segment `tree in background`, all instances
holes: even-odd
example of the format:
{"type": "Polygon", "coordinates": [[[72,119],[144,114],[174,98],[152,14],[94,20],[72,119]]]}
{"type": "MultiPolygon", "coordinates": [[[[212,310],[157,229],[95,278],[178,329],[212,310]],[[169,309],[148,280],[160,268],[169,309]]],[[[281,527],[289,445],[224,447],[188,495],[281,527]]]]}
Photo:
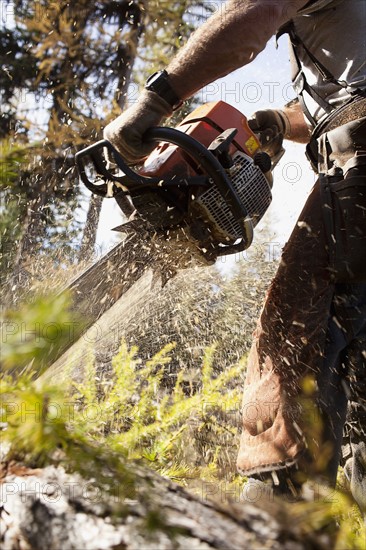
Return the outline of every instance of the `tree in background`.
{"type": "Polygon", "coordinates": [[[22,273],[32,257],[42,258],[42,252],[47,251],[47,258],[60,252],[63,258],[76,247],[78,256],[87,257],[93,251],[101,203],[99,199],[91,198],[85,225],[79,221],[81,208],[86,202],[85,194],[79,187],[74,164],[75,151],[102,137],[102,127],[110,117],[116,116],[127,103],[136,100],[138,88],[148,73],[162,66],[187,37],[205,13],[204,2],[169,2],[162,0],[79,2],[40,0],[34,3],[27,0],[5,1],[2,16],[5,26],[0,35],[0,55],[3,68],[0,74],[0,85],[2,93],[2,111],[0,131],[2,157],[11,163],[14,156],[7,154],[9,148],[23,146],[28,153],[12,169],[12,178],[2,177],[1,193],[5,199],[16,195],[17,199],[2,205],[3,226],[9,227],[9,216],[18,230],[5,239],[5,251],[11,246],[13,266],[22,273]]]}

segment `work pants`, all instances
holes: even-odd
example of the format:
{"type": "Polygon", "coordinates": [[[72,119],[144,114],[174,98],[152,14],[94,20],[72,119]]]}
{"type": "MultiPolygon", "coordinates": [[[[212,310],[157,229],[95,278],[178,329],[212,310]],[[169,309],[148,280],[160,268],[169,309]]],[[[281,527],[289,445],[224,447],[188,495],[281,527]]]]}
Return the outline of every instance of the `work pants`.
{"type": "MultiPolygon", "coordinates": [[[[277,472],[280,479],[283,472],[288,472],[301,483],[308,477],[325,479],[333,485],[341,455],[341,445],[348,403],[354,419],[350,422],[353,450],[365,444],[366,360],[366,275],[362,272],[366,264],[366,180],[364,166],[359,169],[352,159],[353,151],[347,156],[343,150],[339,157],[330,149],[324,156],[339,161],[341,154],[350,167],[344,176],[345,186],[335,172],[330,176],[323,177],[315,184],[283,253],[278,271],[270,287],[255,334],[248,362],[243,403],[243,429],[238,457],[238,470],[248,476],[277,472]],[[327,214],[330,210],[335,214],[337,235],[329,224],[327,214]],[[351,252],[352,264],[346,259],[351,252]]],[[[361,140],[365,140],[365,119],[356,128],[361,140]]],[[[349,142],[352,148],[357,141],[352,126],[349,142]]],[[[323,139],[324,150],[336,142],[323,139]]]]}

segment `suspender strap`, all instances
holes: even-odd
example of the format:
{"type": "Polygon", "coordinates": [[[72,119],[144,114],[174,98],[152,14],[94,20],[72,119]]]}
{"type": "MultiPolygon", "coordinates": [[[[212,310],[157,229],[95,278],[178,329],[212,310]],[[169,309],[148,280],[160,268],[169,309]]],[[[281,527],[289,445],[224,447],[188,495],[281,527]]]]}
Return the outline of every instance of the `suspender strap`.
{"type": "Polygon", "coordinates": [[[291,64],[295,69],[292,77],[293,85],[304,113],[313,126],[317,123],[310,113],[305,103],[303,95],[304,91],[329,115],[333,110],[333,107],[310,86],[306,79],[298,53],[300,46],[307,55],[322,78],[326,82],[330,82],[341,88],[347,87],[347,83],[336,80],[330,72],[314,55],[307,47],[297,34],[295,28],[293,21],[291,20],[280,28],[276,36],[276,40],[285,33],[289,34],[291,49],[290,47],[291,64]]]}
{"type": "MultiPolygon", "coordinates": [[[[295,27],[293,21],[290,21],[289,30],[288,30],[292,45],[296,53],[296,48],[301,46],[308,56],[318,71],[322,78],[326,82],[330,82],[340,87],[344,88],[348,87],[346,82],[335,79],[331,72],[322,64],[308,48],[298,35],[296,34],[295,27]]],[[[299,59],[297,63],[300,63],[299,59]]]]}

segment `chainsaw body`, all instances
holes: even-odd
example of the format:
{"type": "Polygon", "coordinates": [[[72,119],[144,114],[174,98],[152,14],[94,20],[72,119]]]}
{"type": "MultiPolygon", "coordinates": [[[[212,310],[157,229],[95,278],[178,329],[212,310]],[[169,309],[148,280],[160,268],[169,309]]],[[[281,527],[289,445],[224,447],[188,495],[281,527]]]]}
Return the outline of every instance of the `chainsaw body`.
{"type": "Polygon", "coordinates": [[[128,166],[122,157],[108,141],[103,140],[77,153],[76,160],[81,179],[92,192],[107,197],[114,197],[126,216],[134,219],[115,229],[126,232],[136,229],[136,223],[143,222],[154,231],[165,232],[168,239],[174,229],[179,229],[184,237],[193,244],[201,254],[212,259],[249,248],[253,238],[253,230],[266,211],[271,201],[271,161],[266,153],[261,152],[258,140],[249,127],[245,116],[232,106],[221,101],[206,104],[196,109],[175,128],[151,128],[143,138],[157,142],[157,146],[137,171],[128,166]],[[115,166],[113,170],[109,167],[104,154],[106,149],[115,166]]]}

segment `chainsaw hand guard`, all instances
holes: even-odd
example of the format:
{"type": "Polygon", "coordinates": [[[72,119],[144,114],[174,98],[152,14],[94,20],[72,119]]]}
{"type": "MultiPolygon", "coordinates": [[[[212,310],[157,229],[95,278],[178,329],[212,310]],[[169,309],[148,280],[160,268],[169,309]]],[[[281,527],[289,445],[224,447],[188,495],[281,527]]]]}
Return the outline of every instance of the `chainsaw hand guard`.
{"type": "Polygon", "coordinates": [[[160,182],[159,178],[149,178],[139,177],[138,173],[132,170],[122,157],[117,150],[109,141],[104,139],[99,141],[76,153],[75,158],[81,180],[88,189],[93,193],[106,198],[114,197],[120,191],[121,187],[130,179],[137,184],[141,184],[148,183],[152,185],[156,185],[160,182]],[[108,167],[107,156],[105,153],[106,148],[111,158],[115,159],[115,165],[123,175],[111,171],[108,167]],[[92,180],[91,170],[95,170],[95,175],[92,180]],[[89,174],[87,173],[89,167],[89,174]]]}

